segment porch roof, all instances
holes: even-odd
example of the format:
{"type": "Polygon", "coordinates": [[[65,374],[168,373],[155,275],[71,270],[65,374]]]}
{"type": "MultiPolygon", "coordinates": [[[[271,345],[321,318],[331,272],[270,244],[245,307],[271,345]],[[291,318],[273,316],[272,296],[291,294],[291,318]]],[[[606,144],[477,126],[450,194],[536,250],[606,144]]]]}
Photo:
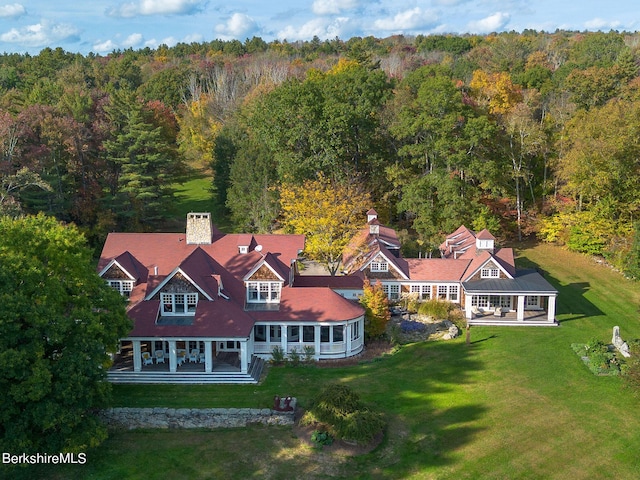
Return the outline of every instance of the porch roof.
{"type": "Polygon", "coordinates": [[[500,279],[484,279],[462,283],[465,293],[469,294],[499,294],[542,295],[540,294],[552,295],[557,294],[557,290],[541,275],[536,270],[518,270],[516,276],[512,279],[498,278],[500,279]]]}
{"type": "Polygon", "coordinates": [[[214,301],[200,300],[197,305],[195,314],[191,323],[182,321],[164,322],[157,322],[160,305],[158,300],[144,301],[132,307],[129,311],[129,316],[134,320],[134,326],[128,337],[207,337],[246,338],[250,335],[254,322],[252,318],[240,307],[233,302],[218,299],[214,301]]]}

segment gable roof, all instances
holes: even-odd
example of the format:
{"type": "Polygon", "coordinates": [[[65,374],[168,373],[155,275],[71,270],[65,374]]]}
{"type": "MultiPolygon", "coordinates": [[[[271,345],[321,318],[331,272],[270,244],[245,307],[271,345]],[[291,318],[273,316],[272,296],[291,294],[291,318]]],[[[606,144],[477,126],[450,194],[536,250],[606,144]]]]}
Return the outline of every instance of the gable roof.
{"type": "Polygon", "coordinates": [[[145,280],[148,274],[148,269],[141,263],[128,251],[125,251],[114,258],[106,264],[99,273],[99,276],[103,276],[114,264],[125,274],[137,283],[145,280]]]}
{"type": "Polygon", "coordinates": [[[287,279],[289,272],[283,269],[281,263],[277,259],[277,257],[270,252],[269,252],[261,258],[242,279],[247,282],[262,266],[266,266],[271,271],[283,282],[287,279]]]}

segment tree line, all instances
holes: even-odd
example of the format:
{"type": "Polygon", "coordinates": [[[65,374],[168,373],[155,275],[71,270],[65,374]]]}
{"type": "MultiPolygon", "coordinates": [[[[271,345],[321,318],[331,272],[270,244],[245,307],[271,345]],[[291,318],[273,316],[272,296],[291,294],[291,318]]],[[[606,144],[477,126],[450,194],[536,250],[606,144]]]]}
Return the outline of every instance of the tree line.
{"type": "Polygon", "coordinates": [[[223,207],[237,230],[256,232],[295,228],[284,215],[294,193],[308,182],[328,182],[333,188],[366,193],[383,220],[396,225],[410,254],[431,252],[444,234],[462,224],[519,239],[534,235],[584,253],[604,256],[631,277],[640,277],[638,221],[640,164],[638,146],[640,95],[638,72],[638,33],[528,32],[483,35],[426,35],[300,42],[220,41],[111,52],[108,56],[70,54],[60,49],[45,49],[36,56],[10,54],[0,55],[0,208],[7,214],[42,211],[78,225],[97,246],[108,230],[160,229],[169,214],[174,187],[196,169],[210,174],[216,202],[223,207]]]}

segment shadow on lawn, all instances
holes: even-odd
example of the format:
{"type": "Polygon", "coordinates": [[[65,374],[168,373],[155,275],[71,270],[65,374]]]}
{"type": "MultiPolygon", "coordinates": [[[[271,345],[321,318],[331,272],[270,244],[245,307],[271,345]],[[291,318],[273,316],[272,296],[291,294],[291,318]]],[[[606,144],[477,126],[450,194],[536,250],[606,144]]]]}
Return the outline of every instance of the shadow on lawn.
{"type": "MultiPolygon", "coordinates": [[[[384,411],[389,421],[387,436],[383,444],[371,453],[355,460],[359,465],[356,470],[343,472],[347,477],[353,474],[366,478],[406,478],[417,472],[427,472],[431,469],[453,464],[457,461],[454,453],[475,439],[482,431],[481,420],[489,407],[468,394],[470,384],[477,382],[475,372],[483,368],[477,357],[477,350],[487,348],[482,345],[467,345],[462,341],[439,341],[418,343],[407,346],[390,358],[371,364],[376,367],[353,381],[353,388],[363,393],[369,403],[384,411]]],[[[478,331],[476,343],[484,342],[495,335],[486,338],[478,331]]]]}
{"type": "Polygon", "coordinates": [[[585,297],[585,293],[589,291],[591,287],[590,282],[580,282],[563,285],[559,281],[544,270],[536,263],[525,257],[518,257],[518,267],[533,268],[539,272],[558,292],[556,311],[556,315],[562,317],[557,322],[564,323],[589,317],[604,315],[605,313],[585,297]]]}

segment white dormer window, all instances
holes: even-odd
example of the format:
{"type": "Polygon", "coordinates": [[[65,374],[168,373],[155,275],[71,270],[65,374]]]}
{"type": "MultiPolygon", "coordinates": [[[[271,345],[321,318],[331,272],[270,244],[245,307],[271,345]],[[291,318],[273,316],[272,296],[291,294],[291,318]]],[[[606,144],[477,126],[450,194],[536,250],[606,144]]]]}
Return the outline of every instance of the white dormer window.
{"type": "Polygon", "coordinates": [[[370,268],[371,272],[387,272],[389,268],[389,266],[387,262],[379,260],[375,260],[371,262],[370,268]]]}
{"type": "Polygon", "coordinates": [[[248,253],[248,246],[239,246],[239,252],[240,254],[244,254],[248,253]]]}
{"type": "Polygon", "coordinates": [[[499,278],[500,274],[499,270],[500,269],[487,267],[488,268],[483,268],[481,271],[481,278],[499,278]]]}
{"type": "Polygon", "coordinates": [[[276,303],[280,301],[280,294],[282,285],[281,282],[270,282],[263,281],[259,282],[247,282],[247,303],[276,303]]]}
{"type": "Polygon", "coordinates": [[[122,296],[129,297],[131,292],[133,289],[133,281],[129,280],[108,280],[107,282],[110,287],[118,291],[122,296]]]}
{"type": "Polygon", "coordinates": [[[198,293],[162,293],[161,297],[162,315],[195,315],[195,313],[198,301],[198,293]]]}

